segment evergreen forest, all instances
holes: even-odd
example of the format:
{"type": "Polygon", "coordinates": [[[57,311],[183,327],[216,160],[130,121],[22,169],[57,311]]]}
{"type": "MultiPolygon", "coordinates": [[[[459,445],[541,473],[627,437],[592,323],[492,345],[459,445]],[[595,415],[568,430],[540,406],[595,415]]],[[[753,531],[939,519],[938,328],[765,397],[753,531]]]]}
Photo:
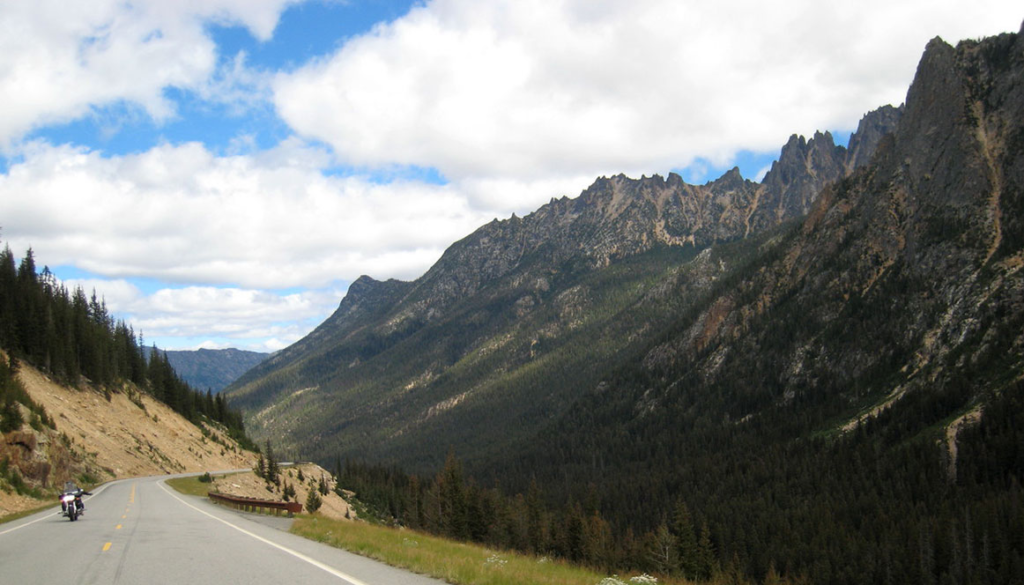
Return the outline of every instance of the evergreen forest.
{"type": "MultiPolygon", "coordinates": [[[[500,480],[489,489],[468,475],[453,452],[436,476],[418,477],[395,468],[349,460],[334,464],[340,490],[353,490],[372,515],[403,526],[502,549],[561,558],[610,572],[638,571],[713,583],[975,584],[1024,583],[1024,383],[1019,383],[990,398],[980,423],[964,428],[958,437],[959,463],[953,472],[943,447],[925,430],[943,408],[936,401],[961,399],[964,395],[955,389],[938,398],[916,396],[892,413],[841,438],[819,437],[758,446],[755,433],[738,433],[730,447],[710,455],[653,453],[646,465],[629,465],[630,453],[606,453],[605,483],[584,485],[568,480],[576,473],[566,469],[563,478],[532,476],[524,492],[502,489],[500,480]],[[680,485],[680,473],[686,474],[686,485],[680,485]]],[[[522,470],[508,469],[508,484],[520,484],[522,470]]],[[[701,440],[723,441],[710,433],[701,440]]]]}
{"type": "Polygon", "coordinates": [[[231,436],[246,448],[255,450],[255,444],[246,436],[241,414],[230,408],[223,397],[195,390],[176,374],[164,353],[153,347],[147,349],[129,324],[112,317],[103,301],[79,288],[70,291],[45,267],[38,273],[32,249],[19,263],[6,245],[0,255],[0,347],[9,355],[10,363],[0,364],[0,401],[3,414],[2,425],[6,429],[21,426],[20,413],[12,406],[15,401],[26,405],[34,413],[32,423],[49,421],[44,413],[17,384],[12,374],[20,359],[30,363],[63,384],[76,388],[87,383],[109,395],[126,383],[134,384],[197,425],[204,418],[224,425],[231,436]]]}

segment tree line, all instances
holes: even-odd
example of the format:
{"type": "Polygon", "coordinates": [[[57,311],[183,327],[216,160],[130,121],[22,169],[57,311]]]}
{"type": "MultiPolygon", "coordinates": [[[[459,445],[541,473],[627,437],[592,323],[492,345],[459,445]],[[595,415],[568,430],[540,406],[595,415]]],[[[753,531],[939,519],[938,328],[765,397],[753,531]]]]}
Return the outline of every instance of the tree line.
{"type": "MultiPolygon", "coordinates": [[[[0,254],[0,345],[14,361],[25,360],[62,383],[74,387],[88,382],[109,395],[119,384],[130,383],[145,391],[194,423],[198,423],[204,418],[224,424],[233,438],[249,449],[256,447],[245,434],[241,413],[230,408],[223,397],[197,391],[177,376],[164,353],[154,347],[146,348],[141,337],[124,320],[116,320],[95,292],[88,296],[80,286],[71,291],[45,267],[38,273],[32,249],[19,262],[7,245],[0,254]]],[[[2,397],[5,405],[16,396],[14,391],[5,390],[2,397]]],[[[18,400],[27,405],[25,397],[18,400]]]]}
{"type": "MultiPolygon", "coordinates": [[[[960,431],[957,473],[952,478],[943,445],[930,439],[905,441],[933,419],[944,396],[917,396],[841,439],[819,439],[761,447],[757,462],[746,456],[758,450],[748,437],[734,437],[740,445],[706,457],[690,451],[671,458],[660,452],[644,465],[646,477],[623,465],[616,482],[580,486],[569,468],[564,478],[530,478],[527,490],[511,496],[498,486],[484,487],[466,473],[462,463],[450,452],[442,469],[432,476],[409,475],[398,468],[349,460],[335,462],[338,491],[351,490],[372,516],[405,527],[500,549],[560,558],[610,572],[638,571],[713,583],[919,583],[932,585],[1018,583],[1024,573],[1024,381],[987,397],[981,421],[960,431]],[[893,448],[892,419],[906,420],[899,446],[893,448]],[[694,478],[685,484],[673,483],[680,469],[694,478]]],[[[608,459],[623,463],[615,452],[608,459]]]]}
{"type": "Polygon", "coordinates": [[[450,451],[442,470],[432,477],[409,475],[397,468],[351,460],[336,461],[337,492],[352,491],[373,517],[398,525],[461,541],[480,543],[490,547],[540,556],[555,557],[609,572],[638,571],[678,577],[699,582],[713,580],[747,583],[736,566],[719,560],[707,523],[696,523],[685,501],[679,499],[657,528],[644,534],[635,534],[632,528],[615,527],[602,514],[597,488],[592,486],[583,500],[573,500],[564,506],[552,505],[536,481],[531,482],[526,494],[506,495],[499,487],[485,488],[466,475],[461,461],[450,451]]]}

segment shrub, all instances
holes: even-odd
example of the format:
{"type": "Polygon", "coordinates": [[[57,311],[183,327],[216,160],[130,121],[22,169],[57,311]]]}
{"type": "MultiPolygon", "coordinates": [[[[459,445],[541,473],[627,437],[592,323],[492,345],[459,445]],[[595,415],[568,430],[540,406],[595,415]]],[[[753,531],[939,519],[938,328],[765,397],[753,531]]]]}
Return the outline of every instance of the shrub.
{"type": "Polygon", "coordinates": [[[310,490],[305,505],[306,508],[309,513],[314,513],[320,508],[322,504],[322,500],[317,490],[310,490]]]}

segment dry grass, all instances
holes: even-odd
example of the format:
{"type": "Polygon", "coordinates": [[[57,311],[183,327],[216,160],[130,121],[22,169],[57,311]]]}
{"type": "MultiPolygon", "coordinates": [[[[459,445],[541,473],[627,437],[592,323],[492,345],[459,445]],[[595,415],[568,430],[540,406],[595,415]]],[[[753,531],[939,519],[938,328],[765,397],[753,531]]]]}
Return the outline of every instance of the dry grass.
{"type": "Polygon", "coordinates": [[[29,516],[57,505],[57,503],[48,503],[50,504],[43,505],[33,508],[24,510],[6,515],[0,516],[0,524],[3,524],[29,516]]]}
{"type": "Polygon", "coordinates": [[[210,483],[204,483],[199,481],[199,476],[194,476],[190,477],[185,477],[166,480],[166,484],[182,494],[207,497],[210,483]]]}
{"type": "MultiPolygon", "coordinates": [[[[442,579],[454,585],[598,585],[609,576],[559,561],[494,550],[482,546],[455,542],[408,530],[399,530],[370,525],[362,522],[342,522],[316,517],[303,516],[296,520],[291,530],[295,534],[415,572],[442,579]]],[[[671,585],[679,582],[658,580],[664,585],[671,585]]],[[[619,577],[622,582],[629,583],[629,576],[619,577]]]]}

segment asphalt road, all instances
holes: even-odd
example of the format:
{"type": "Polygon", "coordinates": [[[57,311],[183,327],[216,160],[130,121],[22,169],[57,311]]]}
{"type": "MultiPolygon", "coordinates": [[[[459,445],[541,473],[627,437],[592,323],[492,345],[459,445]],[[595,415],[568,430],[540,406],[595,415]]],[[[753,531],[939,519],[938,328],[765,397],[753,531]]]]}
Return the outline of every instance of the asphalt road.
{"type": "Polygon", "coordinates": [[[0,585],[67,584],[153,584],[196,585],[214,584],[335,585],[438,585],[443,583],[289,534],[272,526],[200,498],[181,495],[163,483],[165,476],[117,481],[106,485],[85,497],[86,513],[74,523],[59,514],[60,507],[0,526],[0,585]]]}

